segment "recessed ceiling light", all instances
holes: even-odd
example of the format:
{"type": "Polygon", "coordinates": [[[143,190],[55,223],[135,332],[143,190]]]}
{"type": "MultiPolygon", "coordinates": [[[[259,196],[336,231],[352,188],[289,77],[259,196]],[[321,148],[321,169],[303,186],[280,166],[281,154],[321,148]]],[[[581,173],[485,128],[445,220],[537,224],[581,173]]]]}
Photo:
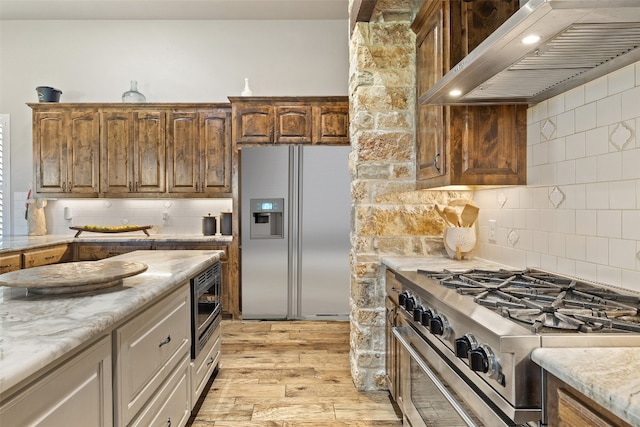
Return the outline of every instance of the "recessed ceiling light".
{"type": "Polygon", "coordinates": [[[540,40],[540,36],[536,35],[529,35],[522,39],[522,43],[528,45],[534,44],[538,42],[540,40]]]}
{"type": "Polygon", "coordinates": [[[455,97],[459,97],[462,93],[462,91],[458,89],[454,89],[449,92],[449,94],[450,96],[455,97]]]}

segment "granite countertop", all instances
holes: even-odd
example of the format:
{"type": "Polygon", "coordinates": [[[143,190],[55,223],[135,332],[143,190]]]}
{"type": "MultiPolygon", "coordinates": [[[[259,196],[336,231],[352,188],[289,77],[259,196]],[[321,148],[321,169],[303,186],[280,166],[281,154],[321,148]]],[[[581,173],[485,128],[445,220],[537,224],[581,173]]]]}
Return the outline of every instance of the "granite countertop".
{"type": "Polygon", "coordinates": [[[381,262],[388,267],[397,271],[416,271],[419,269],[444,270],[442,269],[457,270],[466,270],[476,268],[489,269],[493,270],[500,269],[514,269],[512,267],[479,258],[471,260],[463,260],[459,261],[445,256],[421,257],[382,257],[381,262]]]}
{"type": "Polygon", "coordinates": [[[217,261],[223,252],[219,251],[184,250],[153,250],[149,251],[137,251],[111,258],[113,260],[141,262],[148,265],[148,269],[141,274],[123,279],[123,284],[113,288],[79,294],[57,295],[29,295],[24,288],[0,287],[0,395],[9,389],[76,348],[110,330],[117,324],[151,302],[177,288],[191,277],[217,261]]]}
{"type": "Polygon", "coordinates": [[[640,352],[638,348],[631,347],[625,348],[540,348],[533,351],[531,357],[533,361],[558,378],[632,425],[640,426],[640,382],[638,378],[640,370],[640,352]]]}
{"type": "Polygon", "coordinates": [[[141,232],[116,233],[95,233],[85,232],[80,236],[76,238],[71,235],[20,236],[10,236],[0,237],[0,253],[45,247],[57,244],[65,244],[77,242],[142,242],[146,241],[161,242],[229,242],[233,241],[233,236],[220,235],[206,236],[198,234],[191,235],[187,234],[152,234],[148,236],[141,232]]]}

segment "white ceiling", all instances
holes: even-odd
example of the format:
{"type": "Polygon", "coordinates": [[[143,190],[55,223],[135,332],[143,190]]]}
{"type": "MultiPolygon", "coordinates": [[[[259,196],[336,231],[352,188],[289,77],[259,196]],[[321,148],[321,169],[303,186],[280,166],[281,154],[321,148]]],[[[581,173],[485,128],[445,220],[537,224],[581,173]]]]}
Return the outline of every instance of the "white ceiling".
{"type": "Polygon", "coordinates": [[[348,19],[348,0],[0,0],[0,20],[172,20],[278,20],[301,19],[348,19]]]}

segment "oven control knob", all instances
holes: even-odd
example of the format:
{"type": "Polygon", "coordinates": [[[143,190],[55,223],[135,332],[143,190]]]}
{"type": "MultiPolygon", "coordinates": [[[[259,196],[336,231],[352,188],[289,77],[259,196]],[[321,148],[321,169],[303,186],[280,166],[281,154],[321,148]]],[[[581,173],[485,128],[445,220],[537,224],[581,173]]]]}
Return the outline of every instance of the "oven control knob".
{"type": "Polygon", "coordinates": [[[412,312],[414,308],[415,304],[415,300],[412,296],[408,296],[405,301],[405,308],[408,312],[412,312]]]}
{"type": "Polygon", "coordinates": [[[424,309],[421,316],[420,323],[424,326],[428,328],[430,325],[430,323],[434,316],[434,314],[431,309],[424,309]]]}
{"type": "Polygon", "coordinates": [[[483,344],[469,352],[469,365],[472,370],[485,373],[491,378],[496,379],[500,384],[504,385],[505,381],[504,375],[502,374],[500,365],[495,355],[488,345],[483,344]]]}
{"type": "Polygon", "coordinates": [[[399,305],[404,307],[406,299],[408,298],[408,294],[407,292],[403,292],[398,295],[398,301],[399,305]]]}
{"type": "Polygon", "coordinates": [[[478,348],[470,350],[468,353],[469,361],[469,366],[473,371],[487,373],[489,368],[489,364],[487,355],[485,351],[482,347],[478,347],[478,348]]]}
{"type": "Polygon", "coordinates": [[[468,353],[472,350],[478,347],[478,342],[475,337],[471,334],[466,334],[462,337],[455,339],[455,353],[457,357],[464,358],[468,358],[469,354],[468,353]]]}
{"type": "Polygon", "coordinates": [[[418,306],[413,309],[413,320],[417,322],[420,322],[421,320],[423,311],[424,311],[422,306],[418,306]]]}
{"type": "Polygon", "coordinates": [[[440,335],[446,338],[450,335],[451,329],[447,320],[443,315],[439,315],[433,317],[430,322],[430,326],[429,328],[431,332],[436,335],[440,335]]]}

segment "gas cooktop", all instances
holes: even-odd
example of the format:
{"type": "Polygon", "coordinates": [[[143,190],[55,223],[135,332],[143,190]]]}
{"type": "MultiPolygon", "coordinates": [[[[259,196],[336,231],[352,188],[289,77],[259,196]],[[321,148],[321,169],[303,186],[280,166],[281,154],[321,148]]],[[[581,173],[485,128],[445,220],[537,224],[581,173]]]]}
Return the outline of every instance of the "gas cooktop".
{"type": "Polygon", "coordinates": [[[466,271],[440,271],[418,270],[418,273],[437,281],[443,286],[453,289],[460,294],[472,297],[474,302],[488,308],[517,323],[524,325],[535,333],[552,332],[615,333],[640,333],[640,295],[626,294],[614,289],[546,272],[529,269],[516,271],[506,270],[487,270],[475,269],[466,271]]]}

